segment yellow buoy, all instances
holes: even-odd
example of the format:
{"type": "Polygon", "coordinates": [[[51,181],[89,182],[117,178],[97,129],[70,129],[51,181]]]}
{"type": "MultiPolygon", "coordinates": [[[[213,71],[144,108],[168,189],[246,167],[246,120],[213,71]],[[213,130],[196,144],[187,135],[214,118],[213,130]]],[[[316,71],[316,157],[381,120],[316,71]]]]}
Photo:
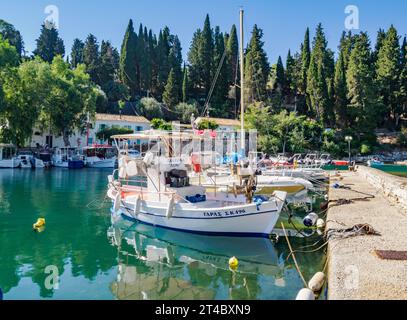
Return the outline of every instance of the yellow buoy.
{"type": "Polygon", "coordinates": [[[44,218],[38,218],[37,222],[33,224],[33,229],[39,229],[45,226],[46,223],[44,218]]]}
{"type": "Polygon", "coordinates": [[[233,270],[237,269],[238,265],[238,260],[237,258],[233,256],[233,258],[232,256],[229,260],[229,267],[233,270]]]}

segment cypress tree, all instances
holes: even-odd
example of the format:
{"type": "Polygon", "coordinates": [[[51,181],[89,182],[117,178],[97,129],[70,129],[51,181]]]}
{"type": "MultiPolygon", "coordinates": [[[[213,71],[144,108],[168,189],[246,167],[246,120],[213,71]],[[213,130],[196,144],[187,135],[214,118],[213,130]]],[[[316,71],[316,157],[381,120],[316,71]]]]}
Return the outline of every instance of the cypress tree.
{"type": "Polygon", "coordinates": [[[334,119],[332,104],[333,96],[332,98],[333,90],[329,92],[327,87],[332,86],[333,72],[334,67],[333,56],[333,52],[327,49],[327,41],[321,24],[318,24],[316,31],[316,35],[313,41],[313,49],[311,55],[311,60],[307,78],[307,92],[310,98],[312,109],[316,113],[318,120],[321,120],[325,125],[332,126],[334,119]]]}
{"type": "Polygon", "coordinates": [[[239,46],[237,32],[236,27],[237,26],[233,25],[230,32],[227,43],[227,59],[229,67],[229,84],[232,85],[239,81],[240,77],[240,73],[238,72],[239,66],[239,61],[238,63],[239,55],[239,46]]]}
{"type": "Polygon", "coordinates": [[[352,50],[354,43],[354,38],[351,32],[347,32],[349,33],[343,32],[340,40],[339,51],[342,53],[343,63],[345,70],[347,70],[350,54],[352,50]]]}
{"type": "Polygon", "coordinates": [[[267,90],[266,90],[270,68],[266,53],[263,48],[264,44],[262,40],[263,35],[263,31],[255,25],[254,25],[251,38],[246,53],[245,73],[246,87],[245,97],[249,102],[256,101],[263,101],[267,99],[267,90]]]}
{"type": "Polygon", "coordinates": [[[170,71],[165,89],[163,93],[163,101],[167,106],[170,110],[173,110],[175,106],[179,103],[179,88],[176,81],[176,76],[175,72],[172,68],[171,71],[170,71]]]}
{"type": "Polygon", "coordinates": [[[231,117],[231,115],[227,99],[228,95],[229,87],[229,67],[227,58],[227,54],[224,41],[224,35],[220,32],[220,28],[217,26],[215,29],[215,34],[214,39],[215,43],[214,52],[214,61],[213,65],[214,69],[214,75],[219,65],[221,68],[215,86],[212,99],[213,110],[212,114],[217,117],[231,117]],[[220,65],[223,57],[224,57],[222,65],[220,65]]]}
{"type": "Polygon", "coordinates": [[[109,41],[102,41],[101,46],[101,62],[99,72],[99,78],[100,84],[103,88],[107,83],[115,80],[115,76],[117,73],[119,62],[119,56],[116,48],[113,47],[109,41]]]}
{"type": "Polygon", "coordinates": [[[344,58],[344,53],[345,52],[341,51],[335,68],[334,87],[334,109],[336,117],[336,122],[339,127],[343,129],[346,128],[348,119],[347,110],[348,101],[347,100],[347,93],[346,74],[346,70],[344,58]]]}
{"type": "Polygon", "coordinates": [[[157,49],[157,61],[159,66],[158,70],[157,81],[157,90],[156,95],[161,98],[168,79],[169,73],[170,72],[169,57],[170,46],[169,39],[170,33],[168,27],[166,27],[160,31],[158,40],[157,49]]]}
{"type": "Polygon", "coordinates": [[[303,114],[310,113],[311,109],[309,98],[307,91],[307,75],[310,63],[311,54],[310,45],[310,41],[309,28],[307,28],[305,33],[304,40],[301,46],[301,52],[298,79],[298,89],[297,108],[299,112],[303,114]]]}
{"type": "Polygon", "coordinates": [[[214,46],[213,31],[211,27],[209,15],[207,13],[205,20],[199,44],[199,58],[201,66],[202,78],[202,82],[205,96],[208,96],[210,88],[212,83],[214,71],[213,72],[214,50],[214,46]]]}
{"type": "Polygon", "coordinates": [[[276,67],[276,84],[281,92],[282,91],[285,87],[285,74],[284,67],[281,56],[279,56],[278,59],[276,67]]]}
{"type": "Polygon", "coordinates": [[[404,38],[401,50],[401,64],[400,81],[399,88],[400,86],[398,97],[399,95],[399,105],[404,109],[402,110],[407,110],[407,41],[405,36],[404,38]]]}
{"type": "Polygon", "coordinates": [[[42,24],[41,33],[39,37],[36,41],[37,45],[33,53],[37,56],[41,57],[45,61],[51,63],[55,56],[59,55],[64,56],[65,52],[65,49],[63,41],[59,36],[58,31],[54,25],[50,23],[46,25],[42,24]]]}
{"type": "Polygon", "coordinates": [[[377,36],[376,40],[375,49],[372,55],[372,59],[375,64],[377,62],[380,50],[382,47],[386,37],[386,31],[380,28],[378,32],[377,31],[377,36]]]}
{"type": "Polygon", "coordinates": [[[393,123],[391,124],[397,127],[402,110],[400,108],[398,102],[399,81],[400,71],[400,50],[399,37],[395,28],[392,25],[387,32],[378,53],[376,67],[376,75],[379,87],[379,90],[382,101],[387,108],[387,118],[393,123]]]}
{"type": "Polygon", "coordinates": [[[194,34],[188,54],[188,60],[189,64],[188,77],[189,77],[188,81],[191,85],[191,94],[199,99],[200,89],[203,85],[201,82],[201,71],[202,67],[200,62],[199,49],[201,36],[202,32],[199,28],[194,34]]]}
{"type": "Polygon", "coordinates": [[[188,100],[188,84],[189,86],[188,79],[188,70],[184,64],[183,76],[182,89],[182,100],[185,104],[188,100]]]}
{"type": "Polygon", "coordinates": [[[82,64],[83,62],[83,56],[84,44],[81,40],[76,38],[74,41],[71,51],[71,66],[74,68],[76,68],[78,64],[82,64]]]}
{"type": "Polygon", "coordinates": [[[136,62],[137,64],[136,46],[137,48],[137,36],[134,31],[133,22],[130,18],[124,38],[121,49],[120,60],[120,77],[122,82],[129,87],[130,91],[131,97],[134,97],[139,91],[139,84],[137,81],[138,76],[136,62]]]}
{"type": "Polygon", "coordinates": [[[363,32],[356,37],[354,47],[351,53],[347,72],[346,76],[348,92],[347,99],[348,97],[351,119],[351,124],[358,133],[371,132],[376,126],[377,120],[380,116],[380,111],[377,107],[379,106],[374,77],[374,67],[371,62],[371,52],[369,39],[366,33],[363,32]]]}
{"type": "Polygon", "coordinates": [[[296,90],[295,76],[296,78],[295,71],[295,60],[292,56],[291,54],[291,50],[289,50],[287,56],[286,62],[285,81],[285,87],[284,91],[287,98],[288,96],[287,103],[291,104],[293,101],[296,94],[296,90]]]}
{"type": "Polygon", "coordinates": [[[99,75],[101,65],[99,47],[97,40],[95,36],[91,34],[89,34],[85,42],[83,53],[83,61],[86,66],[86,69],[90,76],[93,81],[101,86],[100,77],[100,73],[99,75]]]}

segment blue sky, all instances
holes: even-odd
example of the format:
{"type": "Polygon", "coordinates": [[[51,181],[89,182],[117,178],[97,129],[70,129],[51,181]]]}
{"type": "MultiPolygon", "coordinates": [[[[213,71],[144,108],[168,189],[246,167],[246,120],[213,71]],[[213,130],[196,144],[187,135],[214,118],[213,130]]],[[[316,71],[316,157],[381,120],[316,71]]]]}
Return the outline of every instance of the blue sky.
{"type": "Polygon", "coordinates": [[[323,25],[331,48],[336,49],[340,35],[345,26],[345,6],[354,4],[359,8],[360,30],[368,31],[374,44],[378,28],[387,28],[393,23],[403,37],[407,32],[407,21],[405,17],[407,10],[407,1],[402,0],[253,0],[136,0],[97,1],[93,0],[0,0],[0,18],[14,24],[22,33],[27,51],[32,51],[35,47],[35,39],[39,36],[40,26],[47,15],[43,10],[49,5],[56,5],[59,10],[60,35],[64,40],[67,52],[69,52],[74,38],[85,39],[89,33],[93,33],[100,40],[109,40],[119,49],[129,18],[132,18],[136,26],[141,22],[157,33],[164,25],[168,25],[171,31],[180,37],[185,58],[193,33],[198,27],[202,27],[206,13],[210,14],[212,25],[219,25],[223,31],[229,31],[232,24],[239,24],[239,9],[242,5],[245,10],[245,27],[246,41],[249,37],[251,29],[256,22],[264,31],[265,48],[271,62],[275,63],[279,54],[285,57],[289,48],[294,52],[298,50],[304,35],[305,28],[309,26],[313,35],[315,27],[321,21],[323,25]]]}

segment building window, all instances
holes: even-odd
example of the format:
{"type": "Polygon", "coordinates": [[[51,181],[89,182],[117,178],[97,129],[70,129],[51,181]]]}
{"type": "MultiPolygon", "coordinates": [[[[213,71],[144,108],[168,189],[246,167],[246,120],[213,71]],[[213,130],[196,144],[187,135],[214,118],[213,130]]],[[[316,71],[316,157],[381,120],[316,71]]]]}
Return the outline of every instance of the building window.
{"type": "Polygon", "coordinates": [[[138,132],[143,131],[143,127],[141,126],[136,126],[136,131],[138,132]]]}

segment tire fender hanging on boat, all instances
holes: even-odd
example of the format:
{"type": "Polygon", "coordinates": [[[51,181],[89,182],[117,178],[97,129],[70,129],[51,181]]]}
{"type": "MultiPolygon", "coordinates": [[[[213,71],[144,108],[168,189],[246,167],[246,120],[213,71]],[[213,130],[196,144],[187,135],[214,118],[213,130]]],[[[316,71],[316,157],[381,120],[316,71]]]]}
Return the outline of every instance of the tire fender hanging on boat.
{"type": "Polygon", "coordinates": [[[113,209],[116,214],[119,210],[121,205],[121,196],[120,192],[117,192],[116,196],[115,197],[113,208],[113,209]]]}
{"type": "Polygon", "coordinates": [[[173,215],[175,202],[174,197],[171,197],[170,202],[169,200],[168,206],[166,211],[166,215],[167,219],[170,219],[173,215]]]}
{"type": "Polygon", "coordinates": [[[134,206],[134,210],[133,213],[136,218],[139,215],[141,206],[141,200],[140,196],[137,196],[134,206]]]}

